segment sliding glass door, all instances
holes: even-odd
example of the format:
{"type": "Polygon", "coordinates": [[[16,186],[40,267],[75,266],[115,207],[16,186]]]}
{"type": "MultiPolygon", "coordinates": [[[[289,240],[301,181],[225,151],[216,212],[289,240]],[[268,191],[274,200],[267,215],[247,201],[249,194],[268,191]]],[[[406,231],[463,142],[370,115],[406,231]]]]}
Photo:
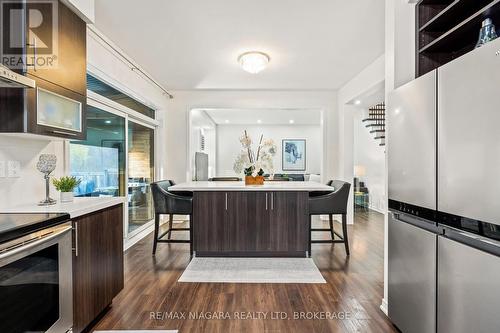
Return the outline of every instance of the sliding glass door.
{"type": "Polygon", "coordinates": [[[125,144],[125,118],[89,105],[87,108],[87,140],[71,142],[69,149],[70,171],[71,175],[76,177],[81,180],[80,184],[74,191],[75,196],[88,196],[92,197],[105,196],[124,196],[126,188],[125,183],[125,161],[126,157],[125,144]]]}
{"type": "Polygon", "coordinates": [[[122,196],[127,198],[128,215],[125,220],[124,231],[127,238],[132,237],[151,224],[154,217],[154,209],[150,185],[154,180],[155,170],[154,166],[155,160],[154,152],[155,146],[155,126],[143,120],[137,120],[125,112],[111,108],[103,103],[92,101],[87,107],[87,139],[83,141],[71,141],[69,147],[70,174],[81,180],[80,184],[74,191],[75,196],[98,197],[113,197],[122,196]]]}
{"type": "Polygon", "coordinates": [[[150,221],[154,218],[154,210],[150,184],[154,178],[154,128],[131,120],[128,123],[128,206],[129,214],[128,233],[132,233],[150,221]]]}

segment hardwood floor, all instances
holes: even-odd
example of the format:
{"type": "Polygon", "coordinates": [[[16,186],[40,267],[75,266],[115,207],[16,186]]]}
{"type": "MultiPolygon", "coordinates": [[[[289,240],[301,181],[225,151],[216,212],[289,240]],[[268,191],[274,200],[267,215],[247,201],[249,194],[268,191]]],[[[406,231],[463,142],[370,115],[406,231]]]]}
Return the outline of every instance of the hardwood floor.
{"type": "MultiPolygon", "coordinates": [[[[125,252],[125,288],[115,299],[110,309],[92,329],[98,330],[115,329],[178,329],[181,333],[190,332],[397,332],[379,308],[383,293],[383,216],[375,212],[361,212],[356,214],[354,226],[349,226],[351,257],[346,258],[343,244],[313,244],[312,249],[313,258],[326,280],[327,284],[233,284],[211,283],[177,283],[178,279],[189,262],[189,244],[159,244],[156,257],[151,257],[152,243],[152,234],[125,252]],[[189,314],[212,316],[215,311],[220,318],[229,315],[230,319],[190,319],[189,314]],[[295,319],[302,312],[305,316],[322,315],[327,318],[295,319]],[[244,319],[242,314],[254,317],[244,319]],[[238,311],[240,319],[235,317],[238,311]]],[[[315,238],[329,237],[327,233],[314,233],[315,238]]],[[[335,229],[340,228],[340,223],[335,223],[335,229]]],[[[315,225],[323,223],[316,219],[315,225]]]]}

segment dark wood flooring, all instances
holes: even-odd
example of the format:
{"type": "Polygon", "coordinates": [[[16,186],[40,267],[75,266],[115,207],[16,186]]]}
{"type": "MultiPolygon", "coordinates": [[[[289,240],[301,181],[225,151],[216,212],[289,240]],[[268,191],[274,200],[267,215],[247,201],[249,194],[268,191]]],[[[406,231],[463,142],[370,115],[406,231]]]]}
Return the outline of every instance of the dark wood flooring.
{"type": "MultiPolygon", "coordinates": [[[[91,330],[128,329],[178,329],[180,333],[191,332],[389,332],[397,332],[379,308],[383,294],[383,215],[372,211],[356,213],[354,226],[349,226],[351,257],[346,258],[343,244],[312,244],[312,256],[327,282],[326,284],[233,284],[211,283],[177,283],[178,279],[189,262],[189,246],[185,244],[159,244],[156,257],[151,256],[152,234],[125,252],[125,288],[115,299],[110,309],[91,330]],[[301,312],[308,316],[326,316],[307,319],[295,319],[301,312]],[[229,315],[230,319],[206,319],[215,312],[220,318],[229,315]],[[199,319],[189,318],[189,313],[207,317],[199,319]],[[239,312],[239,319],[234,315],[239,312]]],[[[329,233],[315,233],[314,238],[327,238],[329,233]]],[[[336,229],[341,225],[336,222],[336,229]]],[[[318,220],[314,224],[323,223],[318,220]]]]}

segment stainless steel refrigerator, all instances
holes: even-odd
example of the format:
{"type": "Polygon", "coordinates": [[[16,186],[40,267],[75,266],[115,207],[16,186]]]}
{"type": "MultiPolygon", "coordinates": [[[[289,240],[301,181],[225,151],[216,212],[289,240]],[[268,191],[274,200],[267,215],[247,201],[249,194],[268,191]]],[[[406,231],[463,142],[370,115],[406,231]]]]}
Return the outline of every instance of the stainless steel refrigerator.
{"type": "Polygon", "coordinates": [[[500,332],[500,289],[496,284],[500,277],[500,151],[500,40],[496,40],[459,58],[399,88],[388,96],[388,113],[389,208],[389,287],[388,303],[389,317],[402,332],[454,332],[500,332]]]}

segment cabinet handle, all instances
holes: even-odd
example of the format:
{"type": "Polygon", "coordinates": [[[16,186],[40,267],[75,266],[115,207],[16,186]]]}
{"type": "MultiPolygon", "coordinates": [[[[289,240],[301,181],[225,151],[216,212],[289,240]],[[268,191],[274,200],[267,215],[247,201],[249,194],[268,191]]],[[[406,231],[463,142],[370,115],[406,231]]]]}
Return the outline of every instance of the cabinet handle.
{"type": "Polygon", "coordinates": [[[79,248],[78,243],[78,222],[74,222],[75,228],[74,226],[75,238],[75,246],[74,250],[75,252],[75,256],[78,257],[78,251],[79,253],[78,248],[79,248]]]}
{"type": "Polygon", "coordinates": [[[272,192],[271,195],[271,210],[274,210],[274,192],[272,192]]]}
{"type": "Polygon", "coordinates": [[[62,131],[55,130],[51,130],[50,132],[56,134],[66,135],[73,136],[77,136],[77,134],[75,133],[66,132],[62,131]]]}
{"type": "Polygon", "coordinates": [[[225,209],[227,212],[228,208],[228,195],[229,194],[225,193],[225,209]]]}
{"type": "Polygon", "coordinates": [[[268,193],[266,193],[265,196],[266,200],[265,201],[265,209],[268,210],[268,193]]]}

